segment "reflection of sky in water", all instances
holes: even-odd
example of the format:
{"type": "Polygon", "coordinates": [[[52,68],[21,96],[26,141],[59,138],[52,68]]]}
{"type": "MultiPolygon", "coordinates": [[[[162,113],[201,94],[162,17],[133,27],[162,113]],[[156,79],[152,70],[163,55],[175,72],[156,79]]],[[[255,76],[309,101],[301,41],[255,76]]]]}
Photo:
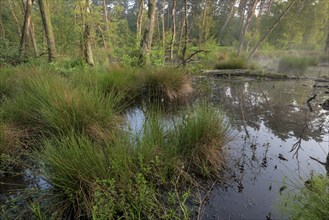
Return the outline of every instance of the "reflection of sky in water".
{"type": "Polygon", "coordinates": [[[228,159],[228,176],[229,182],[227,188],[216,188],[213,193],[205,210],[204,219],[211,219],[223,218],[228,219],[265,219],[270,212],[272,218],[282,217],[275,213],[274,204],[280,197],[279,191],[285,181],[288,188],[282,193],[297,189],[308,179],[313,171],[322,175],[326,173],[325,167],[310,158],[310,156],[319,160],[325,162],[329,146],[329,112],[322,110],[319,105],[327,97],[324,89],[313,87],[314,81],[266,81],[258,82],[254,81],[246,82],[233,81],[226,82],[221,79],[211,83],[212,87],[211,101],[223,107],[233,120],[234,127],[238,136],[226,148],[228,159]],[[318,95],[316,99],[311,102],[313,113],[309,109],[306,102],[314,94],[318,95]],[[279,156],[285,160],[280,161],[279,156]]]}

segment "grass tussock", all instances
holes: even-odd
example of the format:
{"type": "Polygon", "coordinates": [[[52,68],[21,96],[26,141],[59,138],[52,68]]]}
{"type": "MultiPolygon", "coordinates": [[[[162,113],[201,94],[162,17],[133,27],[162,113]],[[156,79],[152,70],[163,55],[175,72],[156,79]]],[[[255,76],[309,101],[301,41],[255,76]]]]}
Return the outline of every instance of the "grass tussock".
{"type": "Polygon", "coordinates": [[[222,151],[222,147],[227,139],[228,127],[220,113],[204,105],[189,109],[174,123],[159,113],[151,112],[147,114],[142,133],[130,134],[107,144],[94,142],[90,138],[75,134],[46,142],[45,146],[41,153],[40,160],[42,173],[48,183],[52,186],[45,195],[44,201],[48,199],[49,204],[54,204],[52,212],[56,212],[60,217],[71,213],[74,217],[79,216],[92,217],[96,219],[101,219],[107,216],[111,218],[139,219],[178,218],[189,215],[187,205],[190,184],[200,178],[217,178],[224,161],[222,151]]]}
{"type": "Polygon", "coordinates": [[[291,56],[287,57],[284,57],[280,59],[279,64],[279,72],[297,72],[295,71],[302,73],[306,71],[309,66],[313,66],[317,65],[318,61],[318,59],[314,57],[304,57],[291,56]]]}
{"type": "Polygon", "coordinates": [[[218,62],[215,66],[214,68],[217,69],[247,69],[248,67],[247,60],[243,57],[237,57],[234,55],[229,55],[226,53],[220,53],[218,56],[218,62]]]}
{"type": "Polygon", "coordinates": [[[224,118],[223,113],[204,104],[194,109],[189,110],[181,124],[179,124],[173,134],[177,137],[177,153],[188,166],[187,166],[192,172],[205,177],[217,177],[224,165],[224,158],[222,148],[228,140],[229,127],[226,119],[224,118]]]}
{"type": "Polygon", "coordinates": [[[182,102],[186,100],[193,93],[193,89],[191,81],[186,73],[182,70],[175,68],[150,68],[146,69],[142,69],[139,75],[143,84],[144,96],[149,100],[155,101],[170,102],[176,101],[177,102],[182,102]]]}
{"type": "Polygon", "coordinates": [[[329,213],[329,176],[313,176],[310,180],[306,182],[299,192],[295,194],[290,194],[284,198],[281,202],[279,209],[284,213],[288,215],[290,219],[323,219],[328,219],[329,213]]]}
{"type": "Polygon", "coordinates": [[[112,138],[115,133],[115,129],[118,118],[115,114],[114,108],[116,101],[114,96],[104,98],[99,93],[97,89],[91,90],[73,88],[65,79],[58,75],[47,72],[40,73],[34,72],[27,75],[21,85],[20,91],[14,98],[9,100],[3,104],[4,119],[8,121],[24,127],[31,128],[35,133],[48,135],[55,134],[61,134],[70,133],[72,130],[78,133],[85,133],[89,136],[95,139],[112,138]]]}
{"type": "Polygon", "coordinates": [[[72,132],[71,136],[58,138],[52,141],[47,141],[40,155],[40,159],[42,163],[42,174],[52,187],[48,192],[48,196],[53,212],[57,212],[58,216],[72,215],[75,217],[88,214],[91,208],[91,198],[93,190],[93,185],[97,179],[105,179],[109,174],[109,169],[110,162],[108,156],[109,146],[101,147],[93,143],[89,138],[82,136],[77,137],[72,132]]]}

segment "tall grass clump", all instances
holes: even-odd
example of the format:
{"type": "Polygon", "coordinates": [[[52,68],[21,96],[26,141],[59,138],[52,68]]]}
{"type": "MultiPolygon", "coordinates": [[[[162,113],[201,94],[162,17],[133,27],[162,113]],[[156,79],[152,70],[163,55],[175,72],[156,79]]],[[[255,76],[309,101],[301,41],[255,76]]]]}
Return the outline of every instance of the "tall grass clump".
{"type": "Polygon", "coordinates": [[[193,93],[193,89],[191,81],[188,76],[183,70],[175,68],[161,67],[163,68],[149,68],[141,70],[138,74],[142,78],[141,80],[143,83],[143,91],[144,89],[143,95],[149,100],[153,102],[174,102],[172,101],[180,102],[184,101],[193,93]]]}
{"type": "Polygon", "coordinates": [[[215,66],[214,68],[217,69],[247,69],[248,67],[247,60],[243,57],[237,57],[234,55],[228,55],[225,53],[220,53],[218,56],[218,62],[215,66]]]}
{"type": "Polygon", "coordinates": [[[228,122],[223,113],[217,109],[215,109],[205,104],[200,104],[200,105],[190,109],[186,114],[184,118],[176,127],[173,134],[172,134],[176,140],[176,154],[185,162],[189,172],[194,173],[203,177],[217,177],[225,163],[222,148],[228,140],[229,130],[228,122]]]}
{"type": "Polygon", "coordinates": [[[12,72],[9,68],[5,68],[7,69],[1,70],[0,75],[0,103],[6,98],[12,96],[14,88],[14,83],[13,70],[12,72]]]}
{"type": "Polygon", "coordinates": [[[37,72],[29,75],[22,83],[19,93],[12,99],[4,103],[4,119],[30,129],[33,133],[49,135],[54,134],[62,134],[69,133],[73,130],[78,133],[85,133],[95,139],[111,139],[116,132],[116,126],[118,118],[115,114],[114,108],[116,104],[116,96],[102,97],[97,89],[91,90],[80,88],[73,88],[69,82],[64,78],[58,75],[52,73],[46,72],[41,73],[37,72]]]}
{"type": "Polygon", "coordinates": [[[297,72],[302,73],[306,71],[309,66],[313,66],[317,65],[318,61],[318,59],[314,57],[302,57],[291,56],[287,57],[282,57],[279,62],[279,72],[287,72],[285,71],[297,72]]]}
{"type": "Polygon", "coordinates": [[[38,153],[39,155],[41,166],[41,172],[45,179],[51,186],[47,191],[47,197],[44,199],[51,204],[49,207],[51,212],[55,213],[59,216],[78,217],[86,216],[90,215],[93,187],[97,179],[104,179],[109,176],[110,156],[109,147],[105,145],[102,147],[95,144],[88,138],[83,136],[77,136],[73,133],[67,137],[63,136],[50,141],[45,142],[44,147],[41,152],[38,153]]]}
{"type": "Polygon", "coordinates": [[[280,201],[279,209],[284,213],[288,215],[290,219],[312,219],[317,220],[324,219],[328,219],[329,215],[329,176],[321,176],[315,175],[308,181],[305,184],[300,190],[300,191],[294,194],[290,194],[280,201]]]}
{"type": "Polygon", "coordinates": [[[75,85],[79,87],[85,87],[91,89],[98,88],[102,95],[106,97],[110,95],[118,97],[118,100],[121,100],[119,104],[124,107],[128,104],[133,103],[140,94],[142,90],[142,83],[138,82],[136,74],[133,69],[125,68],[123,69],[118,67],[114,68],[104,67],[99,67],[92,70],[81,70],[75,71],[68,75],[75,85]]]}

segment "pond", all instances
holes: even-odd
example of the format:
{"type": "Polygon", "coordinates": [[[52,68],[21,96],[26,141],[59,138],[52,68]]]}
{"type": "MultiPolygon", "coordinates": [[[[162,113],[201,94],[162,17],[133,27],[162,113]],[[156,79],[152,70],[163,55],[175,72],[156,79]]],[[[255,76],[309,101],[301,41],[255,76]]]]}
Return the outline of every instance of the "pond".
{"type": "Polygon", "coordinates": [[[328,91],[328,84],[311,81],[255,81],[246,79],[242,80],[208,79],[203,77],[202,81],[211,87],[209,99],[213,105],[223,109],[230,116],[234,132],[234,140],[225,148],[227,156],[227,168],[228,184],[224,187],[215,187],[212,191],[207,205],[204,212],[204,219],[263,219],[286,218],[277,213],[275,205],[283,194],[299,189],[312,173],[323,174],[327,172],[324,166],[317,161],[325,162],[329,149],[329,112],[322,109],[319,105],[329,98],[328,91]],[[313,95],[317,95],[313,100],[307,102],[313,95]]]}

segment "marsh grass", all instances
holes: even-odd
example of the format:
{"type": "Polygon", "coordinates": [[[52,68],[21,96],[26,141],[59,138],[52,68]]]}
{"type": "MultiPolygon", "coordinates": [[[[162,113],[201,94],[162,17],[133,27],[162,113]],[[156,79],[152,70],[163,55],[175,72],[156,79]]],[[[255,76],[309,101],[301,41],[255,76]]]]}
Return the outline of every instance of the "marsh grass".
{"type": "Polygon", "coordinates": [[[308,180],[302,188],[296,193],[292,193],[287,195],[280,201],[279,210],[289,216],[289,219],[315,219],[313,220],[322,219],[328,219],[329,213],[329,176],[314,176],[309,180],[308,180]]]}
{"type": "Polygon", "coordinates": [[[248,67],[247,60],[243,57],[237,57],[234,55],[229,55],[231,56],[225,55],[220,55],[218,59],[219,59],[218,63],[216,64],[214,68],[217,69],[247,69],[248,67]]]}
{"type": "Polygon", "coordinates": [[[139,76],[143,78],[141,80],[143,83],[144,96],[149,100],[153,102],[171,102],[175,101],[178,102],[182,102],[186,100],[190,97],[193,92],[193,89],[191,81],[188,76],[183,70],[175,68],[171,68],[165,67],[167,68],[149,68],[140,70],[139,76]]]}
{"type": "Polygon", "coordinates": [[[224,118],[224,114],[219,110],[215,109],[208,105],[204,104],[200,104],[199,106],[189,109],[185,116],[184,120],[180,124],[176,125],[175,132],[171,135],[175,136],[177,143],[176,151],[178,156],[185,162],[190,172],[200,175],[203,177],[217,177],[225,163],[222,148],[228,141],[229,135],[229,127],[227,119],[224,118]]]}
{"type": "Polygon", "coordinates": [[[116,101],[116,96],[102,97],[97,89],[91,90],[74,88],[65,78],[55,74],[47,72],[40,73],[35,71],[27,77],[27,75],[21,85],[20,91],[13,99],[9,100],[3,104],[4,119],[10,122],[15,123],[23,127],[33,128],[36,133],[48,135],[55,134],[63,134],[71,132],[73,130],[78,133],[85,133],[95,139],[111,139],[116,132],[116,125],[118,118],[115,114],[114,108],[116,101]]]}
{"type": "Polygon", "coordinates": [[[147,112],[142,133],[132,133],[123,135],[111,142],[105,143],[98,143],[85,136],[74,133],[47,141],[42,149],[39,163],[42,167],[42,173],[48,183],[52,186],[48,191],[44,199],[50,199],[48,204],[54,204],[54,211],[60,216],[64,216],[70,213],[74,216],[92,217],[98,219],[108,216],[112,218],[139,219],[180,218],[188,213],[186,205],[188,198],[183,196],[186,192],[190,191],[191,183],[199,178],[216,178],[224,162],[222,148],[227,139],[228,127],[220,112],[205,105],[190,108],[173,120],[161,112],[147,112]]]}
{"type": "Polygon", "coordinates": [[[309,66],[313,66],[317,65],[318,61],[318,59],[314,57],[302,57],[294,56],[291,56],[287,57],[282,57],[279,62],[279,72],[291,71],[294,72],[302,73],[306,71],[309,66]]]}
{"type": "Polygon", "coordinates": [[[88,138],[83,136],[76,136],[73,132],[70,136],[66,137],[55,138],[54,140],[45,142],[44,149],[40,152],[41,170],[46,181],[53,187],[48,190],[48,198],[50,198],[50,204],[52,204],[52,211],[57,212],[58,216],[72,215],[76,217],[90,214],[91,200],[94,182],[98,179],[106,178],[109,174],[109,167],[110,163],[109,156],[109,149],[108,145],[101,147],[95,144],[88,138]]]}

